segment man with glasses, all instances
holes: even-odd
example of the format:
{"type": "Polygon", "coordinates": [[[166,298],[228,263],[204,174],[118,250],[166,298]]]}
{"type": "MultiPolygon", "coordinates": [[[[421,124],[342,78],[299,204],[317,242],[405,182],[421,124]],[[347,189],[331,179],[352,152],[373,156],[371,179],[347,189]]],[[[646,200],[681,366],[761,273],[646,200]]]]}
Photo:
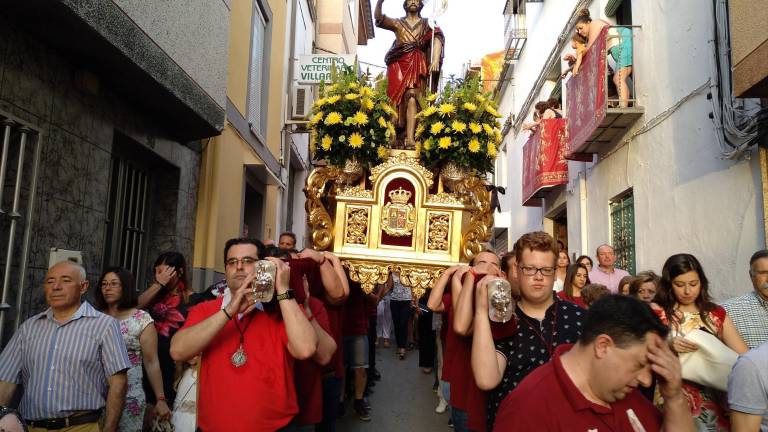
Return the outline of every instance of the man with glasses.
{"type": "Polygon", "coordinates": [[[726,301],[723,305],[738,331],[751,350],[768,341],[768,250],[760,250],[751,256],[749,273],[753,286],[753,291],[726,301]]]}
{"type": "Polygon", "coordinates": [[[596,251],[598,266],[594,267],[589,274],[589,280],[593,283],[605,285],[612,293],[618,293],[619,285],[620,281],[626,276],[630,276],[627,271],[614,267],[617,260],[614,248],[606,243],[598,247],[596,251]]]}
{"type": "Polygon", "coordinates": [[[487,284],[492,278],[486,278],[479,283],[476,294],[472,356],[472,369],[478,388],[489,391],[488,402],[488,430],[493,427],[496,412],[502,401],[531,371],[548,362],[557,346],[574,343],[579,337],[585,310],[571,302],[559,300],[553,290],[558,252],[557,242],[548,234],[543,232],[532,232],[524,235],[515,243],[516,265],[513,269],[520,288],[520,299],[516,305],[517,331],[510,337],[494,340],[488,315],[487,284]]]}
{"type": "Polygon", "coordinates": [[[259,256],[259,242],[253,239],[240,238],[227,241],[224,251],[228,291],[220,298],[200,304],[191,309],[184,327],[175,334],[171,343],[171,356],[177,361],[186,361],[202,353],[198,387],[198,428],[204,432],[215,431],[281,430],[295,426],[291,421],[298,411],[293,372],[293,361],[308,359],[316,352],[318,341],[314,329],[289,288],[290,270],[287,264],[277,258],[267,258],[276,265],[275,298],[266,305],[254,300],[250,287],[256,275],[255,271],[259,256]]]}

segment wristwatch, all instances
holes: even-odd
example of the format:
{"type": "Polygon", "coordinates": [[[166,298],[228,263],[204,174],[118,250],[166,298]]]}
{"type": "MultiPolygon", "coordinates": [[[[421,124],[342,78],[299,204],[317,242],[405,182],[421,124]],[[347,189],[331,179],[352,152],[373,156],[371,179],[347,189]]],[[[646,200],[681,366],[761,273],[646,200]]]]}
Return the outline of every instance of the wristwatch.
{"type": "Polygon", "coordinates": [[[285,293],[279,294],[277,296],[277,300],[280,301],[284,300],[295,299],[294,290],[292,289],[288,289],[285,293]]]}

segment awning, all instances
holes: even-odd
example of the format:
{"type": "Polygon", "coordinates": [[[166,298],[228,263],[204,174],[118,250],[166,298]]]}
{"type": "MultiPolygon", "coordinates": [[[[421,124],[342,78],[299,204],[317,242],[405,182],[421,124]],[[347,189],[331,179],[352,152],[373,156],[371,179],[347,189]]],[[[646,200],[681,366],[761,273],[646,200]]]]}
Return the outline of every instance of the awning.
{"type": "Polygon", "coordinates": [[[609,17],[612,17],[616,15],[618,9],[621,5],[623,0],[609,0],[605,7],[605,15],[609,17]]]}

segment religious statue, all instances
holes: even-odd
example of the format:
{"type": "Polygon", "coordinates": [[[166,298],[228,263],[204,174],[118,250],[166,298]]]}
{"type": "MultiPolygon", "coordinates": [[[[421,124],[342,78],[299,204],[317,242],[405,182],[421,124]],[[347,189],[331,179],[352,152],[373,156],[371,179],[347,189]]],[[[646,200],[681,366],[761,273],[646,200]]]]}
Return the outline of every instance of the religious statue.
{"type": "Polygon", "coordinates": [[[377,27],[395,32],[396,40],[385,56],[388,84],[387,93],[393,104],[397,107],[398,117],[397,125],[398,145],[408,149],[415,149],[416,114],[419,110],[419,98],[424,96],[430,84],[432,93],[437,91],[443,56],[444,36],[439,27],[431,28],[427,19],[421,17],[421,11],[424,5],[422,0],[405,0],[403,4],[406,14],[404,18],[394,19],[382,14],[382,0],[377,0],[375,11],[375,19],[377,27]]]}

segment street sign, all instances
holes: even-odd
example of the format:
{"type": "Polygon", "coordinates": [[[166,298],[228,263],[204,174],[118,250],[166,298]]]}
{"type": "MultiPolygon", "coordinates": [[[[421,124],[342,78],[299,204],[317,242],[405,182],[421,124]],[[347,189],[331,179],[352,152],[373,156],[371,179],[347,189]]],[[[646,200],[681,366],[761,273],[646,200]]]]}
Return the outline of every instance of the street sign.
{"type": "Polygon", "coordinates": [[[344,54],[340,55],[330,54],[313,54],[311,55],[300,55],[296,66],[294,79],[301,84],[319,84],[321,81],[330,82],[332,65],[335,64],[337,68],[344,66],[354,66],[355,56],[344,54]]]}

